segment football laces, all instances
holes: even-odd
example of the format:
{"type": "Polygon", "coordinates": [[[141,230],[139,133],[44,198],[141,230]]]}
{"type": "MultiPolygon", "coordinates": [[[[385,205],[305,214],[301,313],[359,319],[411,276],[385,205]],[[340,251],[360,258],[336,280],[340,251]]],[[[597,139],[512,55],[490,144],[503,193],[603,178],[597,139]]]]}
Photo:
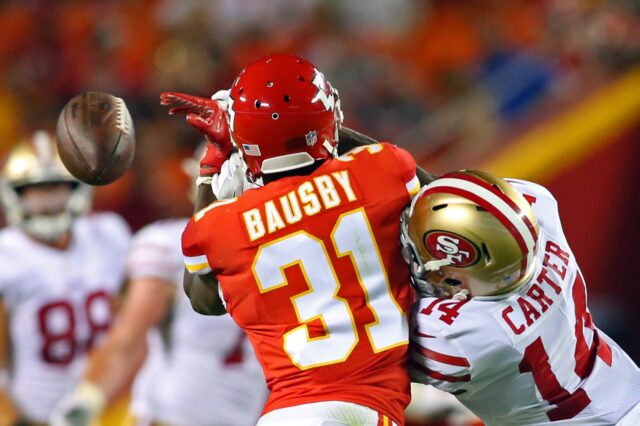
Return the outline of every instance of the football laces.
{"type": "Polygon", "coordinates": [[[121,98],[116,98],[115,106],[116,114],[116,128],[122,132],[128,135],[132,128],[132,120],[129,112],[124,102],[121,98]]]}

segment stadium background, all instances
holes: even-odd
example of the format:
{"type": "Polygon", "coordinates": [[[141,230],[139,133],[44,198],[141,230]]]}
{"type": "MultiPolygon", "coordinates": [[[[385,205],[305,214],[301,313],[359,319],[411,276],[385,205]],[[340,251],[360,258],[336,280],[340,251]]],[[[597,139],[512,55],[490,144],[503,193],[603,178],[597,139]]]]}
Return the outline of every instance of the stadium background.
{"type": "Polygon", "coordinates": [[[199,141],[198,135],[177,119],[170,119],[158,103],[159,91],[170,90],[206,95],[229,86],[234,75],[249,61],[270,53],[295,52],[313,61],[340,91],[347,126],[408,148],[425,168],[436,173],[461,168],[484,168],[504,176],[529,179],[547,185],[558,198],[567,236],[586,277],[594,320],[640,363],[640,294],[636,266],[640,236],[638,221],[640,162],[640,0],[592,0],[351,0],[331,1],[309,0],[155,0],[65,1],[3,1],[0,10],[0,153],[4,153],[25,133],[39,128],[54,129],[58,111],[69,98],[84,90],[105,90],[125,99],[135,120],[138,144],[134,167],[121,181],[97,190],[95,208],[121,212],[134,229],[159,218],[187,215],[191,211],[186,195],[190,183],[180,167],[199,141]]]}

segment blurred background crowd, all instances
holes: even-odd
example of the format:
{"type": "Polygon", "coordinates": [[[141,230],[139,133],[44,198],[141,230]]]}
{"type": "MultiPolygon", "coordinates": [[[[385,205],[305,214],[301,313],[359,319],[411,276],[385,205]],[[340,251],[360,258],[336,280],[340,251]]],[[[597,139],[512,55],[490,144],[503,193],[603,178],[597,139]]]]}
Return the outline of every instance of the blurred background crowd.
{"type": "MultiPolygon", "coordinates": [[[[156,219],[188,215],[191,208],[186,196],[191,181],[182,171],[183,159],[192,155],[199,137],[179,119],[167,117],[157,98],[161,91],[181,91],[203,96],[230,86],[236,73],[249,62],[270,53],[293,52],[313,61],[340,92],[346,125],[380,139],[392,141],[409,149],[426,169],[438,174],[456,168],[490,166],[497,156],[526,139],[574,140],[580,129],[606,121],[605,130],[591,129],[575,145],[592,147],[589,156],[575,152],[581,163],[558,168],[551,157],[539,167],[555,173],[510,173],[548,185],[559,199],[568,237],[584,270],[597,323],[619,341],[640,362],[640,333],[632,327],[640,318],[630,295],[640,295],[633,267],[639,229],[627,212],[640,205],[632,190],[640,175],[636,172],[640,126],[640,93],[636,75],[640,57],[640,0],[297,0],[94,0],[6,0],[0,6],[0,153],[6,152],[25,133],[42,128],[54,130],[59,110],[69,98],[84,90],[105,90],[125,99],[134,117],[138,143],[134,167],[121,181],[96,191],[96,208],[121,212],[134,230],[156,219]],[[573,111],[578,115],[568,127],[557,119],[573,111]],[[627,109],[614,115],[621,104],[627,109]]],[[[524,149],[518,164],[525,168],[535,156],[545,157],[545,148],[524,149]]]]}

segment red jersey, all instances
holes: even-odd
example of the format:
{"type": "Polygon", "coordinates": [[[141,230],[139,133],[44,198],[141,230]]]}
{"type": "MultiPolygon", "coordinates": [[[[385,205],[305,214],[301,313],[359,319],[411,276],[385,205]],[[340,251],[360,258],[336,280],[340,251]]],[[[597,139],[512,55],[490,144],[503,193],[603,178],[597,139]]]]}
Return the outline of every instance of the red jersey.
{"type": "Polygon", "coordinates": [[[407,152],[393,145],[382,143],[354,150],[342,157],[328,160],[309,175],[282,178],[258,189],[249,190],[237,198],[213,203],[193,216],[183,234],[183,252],[187,269],[193,273],[214,273],[218,280],[227,311],[246,332],[262,365],[271,394],[264,411],[307,403],[333,400],[351,402],[370,407],[400,422],[410,398],[409,378],[405,365],[408,345],[408,316],[413,294],[406,264],[402,258],[399,238],[401,212],[419,188],[415,161],[407,152]]]}

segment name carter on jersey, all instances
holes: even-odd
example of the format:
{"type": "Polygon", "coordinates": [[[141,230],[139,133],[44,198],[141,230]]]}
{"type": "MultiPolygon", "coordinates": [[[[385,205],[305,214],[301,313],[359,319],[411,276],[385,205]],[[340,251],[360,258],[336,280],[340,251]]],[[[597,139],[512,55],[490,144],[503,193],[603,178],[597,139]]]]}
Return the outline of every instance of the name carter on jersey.
{"type": "Polygon", "coordinates": [[[507,306],[502,312],[502,317],[512,331],[517,335],[521,334],[545,313],[554,302],[553,295],[549,296],[541,285],[545,284],[553,290],[557,296],[561,291],[560,285],[553,281],[549,275],[549,268],[559,275],[561,279],[565,278],[570,258],[569,254],[561,249],[557,244],[552,241],[547,241],[545,248],[545,254],[543,262],[543,266],[536,279],[536,283],[533,283],[526,293],[529,298],[519,297],[515,300],[526,323],[515,323],[511,316],[514,312],[514,306],[507,306]],[[531,301],[535,301],[539,308],[536,307],[531,301]]]}
{"type": "Polygon", "coordinates": [[[313,216],[324,210],[332,209],[342,204],[345,197],[348,202],[356,201],[357,197],[351,186],[348,170],[343,170],[324,175],[320,175],[299,185],[296,189],[282,196],[277,200],[268,200],[261,207],[248,210],[242,213],[246,229],[251,242],[282,229],[289,225],[297,223],[305,216],[313,216]],[[342,188],[342,194],[337,188],[342,188]]]}

